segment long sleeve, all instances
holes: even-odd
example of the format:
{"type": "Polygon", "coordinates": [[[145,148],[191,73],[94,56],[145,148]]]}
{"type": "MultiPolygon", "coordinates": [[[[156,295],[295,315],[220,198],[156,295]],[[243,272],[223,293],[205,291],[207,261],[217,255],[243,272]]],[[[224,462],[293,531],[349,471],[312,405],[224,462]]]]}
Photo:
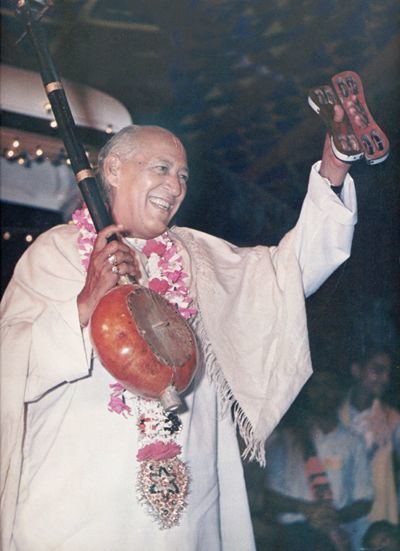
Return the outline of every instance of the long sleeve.
{"type": "Polygon", "coordinates": [[[63,226],[46,232],[31,246],[18,263],[13,278],[4,295],[1,306],[1,383],[0,387],[1,451],[1,515],[3,548],[8,549],[15,512],[22,456],[22,445],[24,425],[24,404],[39,397],[48,390],[58,385],[88,375],[89,365],[77,314],[76,297],[83,285],[84,276],[75,247],[75,227],[63,226]]]}
{"type": "Polygon", "coordinates": [[[304,291],[306,298],[314,293],[333,272],[339,266],[350,256],[354,227],[357,221],[357,204],[353,179],[347,174],[340,199],[331,189],[328,181],[319,175],[320,161],[311,168],[307,194],[305,198],[297,224],[281,241],[277,248],[271,248],[275,264],[279,265],[279,258],[285,250],[293,248],[297,257],[301,271],[304,291]]]}

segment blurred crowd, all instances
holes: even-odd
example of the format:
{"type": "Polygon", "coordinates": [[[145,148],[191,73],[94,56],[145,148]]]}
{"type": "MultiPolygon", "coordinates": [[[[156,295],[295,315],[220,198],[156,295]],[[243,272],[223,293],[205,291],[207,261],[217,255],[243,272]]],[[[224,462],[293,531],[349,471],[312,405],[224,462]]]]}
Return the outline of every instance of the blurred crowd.
{"type": "Polygon", "coordinates": [[[385,398],[390,387],[394,360],[391,351],[381,346],[370,346],[350,362],[348,384],[343,383],[344,377],[333,370],[316,369],[296,401],[269,439],[266,451],[267,462],[265,470],[252,463],[245,465],[246,480],[258,551],[400,551],[399,509],[400,439],[400,414],[397,408],[385,398]]]}

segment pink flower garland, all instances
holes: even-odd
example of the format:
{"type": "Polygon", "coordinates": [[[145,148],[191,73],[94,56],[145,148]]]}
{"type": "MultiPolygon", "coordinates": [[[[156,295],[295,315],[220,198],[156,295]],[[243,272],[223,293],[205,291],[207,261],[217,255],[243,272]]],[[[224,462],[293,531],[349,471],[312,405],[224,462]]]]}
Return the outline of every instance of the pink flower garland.
{"type": "MultiPolygon", "coordinates": [[[[182,316],[187,320],[196,314],[197,310],[193,305],[193,300],[189,294],[189,290],[185,281],[189,276],[183,269],[183,263],[176,246],[170,238],[167,231],[156,238],[149,240],[136,240],[143,253],[148,259],[149,280],[148,285],[150,289],[165,297],[171,304],[175,305],[182,316]]],[[[87,271],[91,255],[97,234],[87,207],[75,211],[72,216],[73,221],[79,229],[77,243],[82,264],[87,271]]]]}
{"type": "MultiPolygon", "coordinates": [[[[193,305],[193,300],[189,294],[189,290],[185,282],[189,275],[183,269],[183,263],[176,246],[166,232],[156,238],[146,241],[136,240],[138,247],[148,259],[147,269],[149,273],[148,287],[152,290],[165,297],[169,302],[175,306],[184,318],[188,319],[196,314],[197,310],[193,305]]],[[[97,233],[87,207],[84,207],[73,212],[72,219],[79,229],[79,233],[77,241],[80,258],[83,266],[87,271],[97,233]]],[[[157,439],[139,449],[137,453],[137,461],[173,459],[181,453],[181,446],[171,439],[165,441],[165,436],[163,441],[157,439]]],[[[109,385],[111,390],[110,398],[107,409],[125,417],[132,416],[131,409],[126,403],[124,396],[126,388],[118,382],[109,385]]],[[[146,407],[146,400],[142,400],[142,406],[146,407]]],[[[162,418],[164,414],[160,411],[157,415],[162,418]]],[[[144,427],[142,437],[148,431],[144,427]]],[[[158,404],[156,410],[162,409],[158,404]]]]}
{"type": "Polygon", "coordinates": [[[92,219],[86,206],[75,211],[72,215],[72,220],[79,229],[79,232],[77,241],[80,258],[83,266],[86,270],[88,269],[90,258],[97,235],[92,219]]]}
{"type": "Polygon", "coordinates": [[[152,290],[165,297],[170,303],[175,305],[182,316],[186,319],[188,319],[197,313],[197,309],[192,306],[193,300],[189,294],[189,290],[185,282],[189,275],[183,270],[182,259],[177,250],[176,246],[169,237],[167,232],[156,238],[146,241],[142,248],[142,252],[148,259],[148,267],[150,274],[148,286],[152,290]]]}

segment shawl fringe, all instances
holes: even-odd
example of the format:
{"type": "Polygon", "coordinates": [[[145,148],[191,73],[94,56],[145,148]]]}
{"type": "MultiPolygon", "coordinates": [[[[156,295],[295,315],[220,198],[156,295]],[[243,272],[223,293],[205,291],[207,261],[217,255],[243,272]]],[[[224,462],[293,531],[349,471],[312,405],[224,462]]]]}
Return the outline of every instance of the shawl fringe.
{"type": "Polygon", "coordinates": [[[230,410],[232,414],[235,427],[237,429],[245,444],[245,448],[241,455],[244,460],[251,461],[257,461],[262,468],[266,465],[265,454],[265,443],[263,439],[257,439],[254,434],[254,429],[250,421],[234,395],[222,371],[214,352],[204,324],[201,318],[201,312],[199,311],[192,322],[198,338],[202,344],[202,352],[206,375],[215,384],[221,406],[221,416],[225,416],[230,410]]]}

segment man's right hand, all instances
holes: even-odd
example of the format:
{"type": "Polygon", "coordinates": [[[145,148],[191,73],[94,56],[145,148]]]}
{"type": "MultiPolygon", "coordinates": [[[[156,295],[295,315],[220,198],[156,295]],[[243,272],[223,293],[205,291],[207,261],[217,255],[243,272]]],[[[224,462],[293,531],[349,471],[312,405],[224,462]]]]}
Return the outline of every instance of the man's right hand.
{"type": "Polygon", "coordinates": [[[115,233],[121,233],[124,228],[120,225],[112,225],[105,228],[99,232],[91,255],[85,284],[78,296],[77,301],[79,316],[81,327],[85,327],[88,323],[95,308],[100,299],[111,289],[116,285],[120,276],[128,274],[140,278],[140,270],[133,250],[119,240],[108,242],[106,239],[115,233]]]}

